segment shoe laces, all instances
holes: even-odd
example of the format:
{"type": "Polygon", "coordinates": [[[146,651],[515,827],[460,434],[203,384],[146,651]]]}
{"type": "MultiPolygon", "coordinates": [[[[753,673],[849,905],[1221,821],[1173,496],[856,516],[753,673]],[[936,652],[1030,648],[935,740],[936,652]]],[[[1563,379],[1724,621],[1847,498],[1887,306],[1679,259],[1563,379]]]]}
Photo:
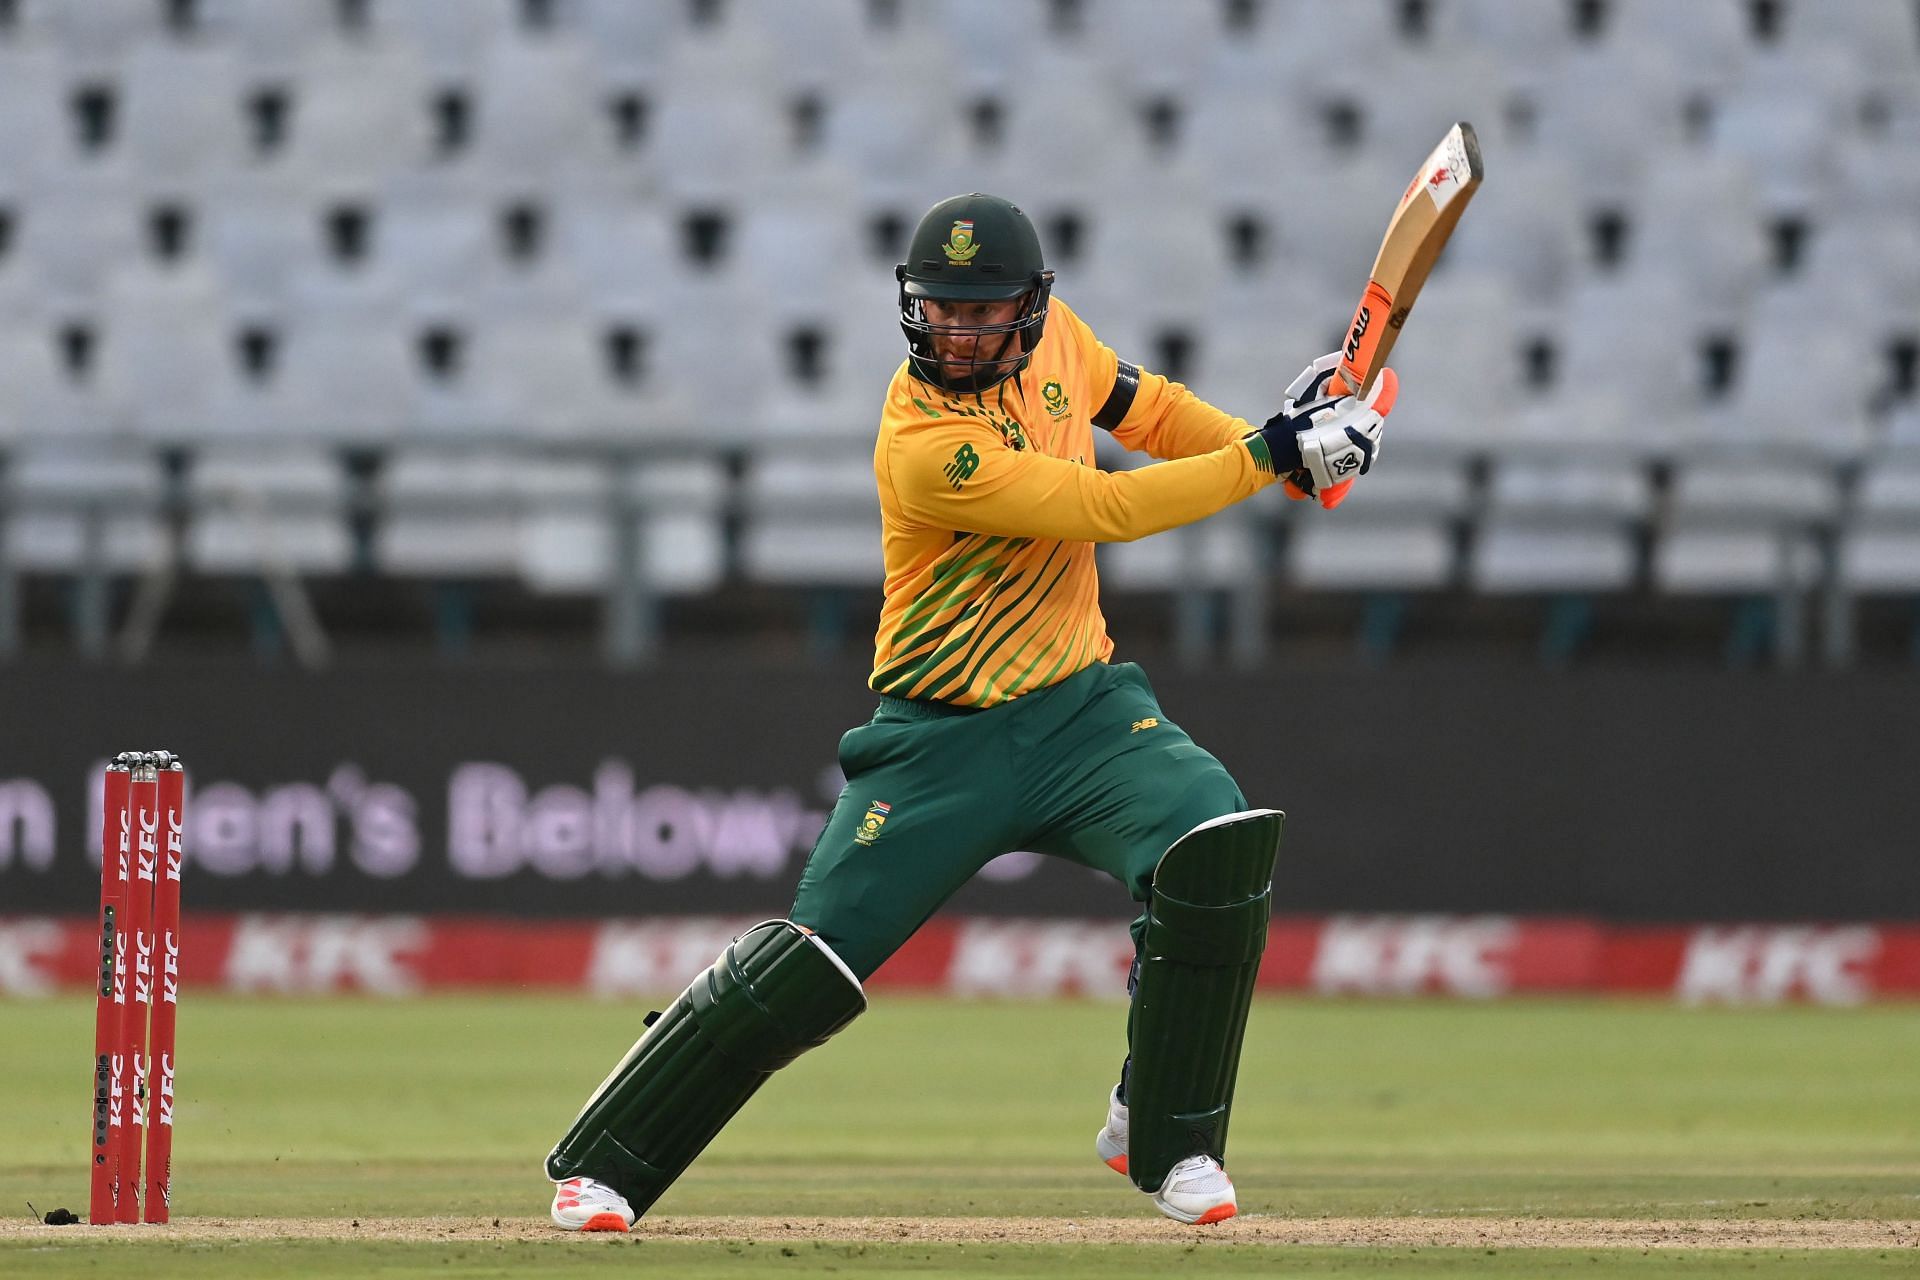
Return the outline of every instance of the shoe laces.
{"type": "Polygon", "coordinates": [[[1164,1189],[1182,1192],[1203,1192],[1224,1191],[1232,1186],[1222,1166],[1209,1155],[1197,1155],[1185,1159],[1175,1164],[1169,1172],[1164,1189]]]}

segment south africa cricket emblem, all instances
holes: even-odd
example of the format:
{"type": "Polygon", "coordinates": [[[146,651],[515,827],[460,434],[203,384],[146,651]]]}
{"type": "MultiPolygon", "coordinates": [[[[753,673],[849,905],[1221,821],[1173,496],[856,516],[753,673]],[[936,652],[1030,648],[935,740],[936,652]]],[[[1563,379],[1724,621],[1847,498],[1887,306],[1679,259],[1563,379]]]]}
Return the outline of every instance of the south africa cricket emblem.
{"type": "Polygon", "coordinates": [[[967,265],[979,251],[979,246],[974,240],[974,223],[970,220],[957,220],[953,223],[948,243],[941,248],[949,261],[957,265],[967,265]]]}
{"type": "Polygon", "coordinates": [[[876,801],[871,806],[862,820],[859,828],[854,837],[855,842],[864,846],[871,846],[881,833],[882,828],[890,812],[890,805],[876,801]]]}
{"type": "Polygon", "coordinates": [[[1048,381],[1040,389],[1047,413],[1056,420],[1069,411],[1069,401],[1059,381],[1048,381]]]}

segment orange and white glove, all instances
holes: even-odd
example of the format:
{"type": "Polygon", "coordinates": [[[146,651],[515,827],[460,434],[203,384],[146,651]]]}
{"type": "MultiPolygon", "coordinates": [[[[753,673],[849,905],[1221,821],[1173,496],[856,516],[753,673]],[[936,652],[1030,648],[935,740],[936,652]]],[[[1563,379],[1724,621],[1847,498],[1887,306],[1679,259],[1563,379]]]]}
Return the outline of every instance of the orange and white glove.
{"type": "Polygon", "coordinates": [[[1341,358],[1338,352],[1317,359],[1287,388],[1281,409],[1260,431],[1289,498],[1317,497],[1325,508],[1331,509],[1344,499],[1354,478],[1369,473],[1383,446],[1384,421],[1397,400],[1397,377],[1391,368],[1382,369],[1366,397],[1328,393],[1341,358]]]}

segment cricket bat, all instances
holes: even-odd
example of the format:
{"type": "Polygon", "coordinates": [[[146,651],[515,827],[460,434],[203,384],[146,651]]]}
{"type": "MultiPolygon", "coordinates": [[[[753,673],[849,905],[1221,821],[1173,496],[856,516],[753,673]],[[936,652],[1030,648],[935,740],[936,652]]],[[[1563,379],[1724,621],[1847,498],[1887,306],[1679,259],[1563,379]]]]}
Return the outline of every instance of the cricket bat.
{"type": "MultiPolygon", "coordinates": [[[[1389,222],[1367,284],[1347,331],[1339,365],[1328,386],[1331,395],[1367,394],[1383,367],[1420,291],[1465,208],[1485,174],[1475,130],[1466,122],[1455,123],[1410,181],[1389,222]]],[[[1323,507],[1330,509],[1340,504],[1353,484],[1350,478],[1317,494],[1323,507]]],[[[1383,412],[1392,404],[1379,405],[1383,412]]]]}

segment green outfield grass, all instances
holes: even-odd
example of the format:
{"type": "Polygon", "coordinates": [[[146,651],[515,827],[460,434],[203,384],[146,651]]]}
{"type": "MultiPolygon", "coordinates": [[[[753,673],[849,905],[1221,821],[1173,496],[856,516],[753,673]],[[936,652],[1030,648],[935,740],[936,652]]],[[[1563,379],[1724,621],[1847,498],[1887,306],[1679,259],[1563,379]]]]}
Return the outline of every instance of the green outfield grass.
{"type": "MultiPolygon", "coordinates": [[[[1243,1067],[1230,1159],[1245,1215],[1702,1219],[1920,1219],[1920,1008],[1685,1010],[1663,1004],[1517,1001],[1490,1005],[1273,1000],[1257,1005],[1243,1067]]],[[[190,992],[181,1012],[175,1206],[182,1218],[536,1217],[546,1211],[539,1161],[580,1102],[635,1036],[644,1007],[556,997],[439,998],[407,1002],[229,999],[190,992]]],[[[1121,1004],[958,1002],[883,996],[841,1038],[774,1080],[655,1211],[655,1215],[1154,1216],[1144,1198],[1094,1160],[1090,1146],[1124,1042],[1121,1004]]],[[[83,1276],[137,1252],[145,1275],[590,1275],[650,1259],[656,1274],[1066,1275],[1273,1274],[1891,1275],[1920,1273],[1920,1252],[1526,1250],[1140,1245],[795,1244],[663,1240],[601,1241],[208,1243],[102,1240],[77,1227],[0,1235],[0,1274],[83,1276]]],[[[84,1214],[92,1003],[84,996],[0,1005],[0,1202],[9,1218],[62,1205],[84,1214]]]]}

